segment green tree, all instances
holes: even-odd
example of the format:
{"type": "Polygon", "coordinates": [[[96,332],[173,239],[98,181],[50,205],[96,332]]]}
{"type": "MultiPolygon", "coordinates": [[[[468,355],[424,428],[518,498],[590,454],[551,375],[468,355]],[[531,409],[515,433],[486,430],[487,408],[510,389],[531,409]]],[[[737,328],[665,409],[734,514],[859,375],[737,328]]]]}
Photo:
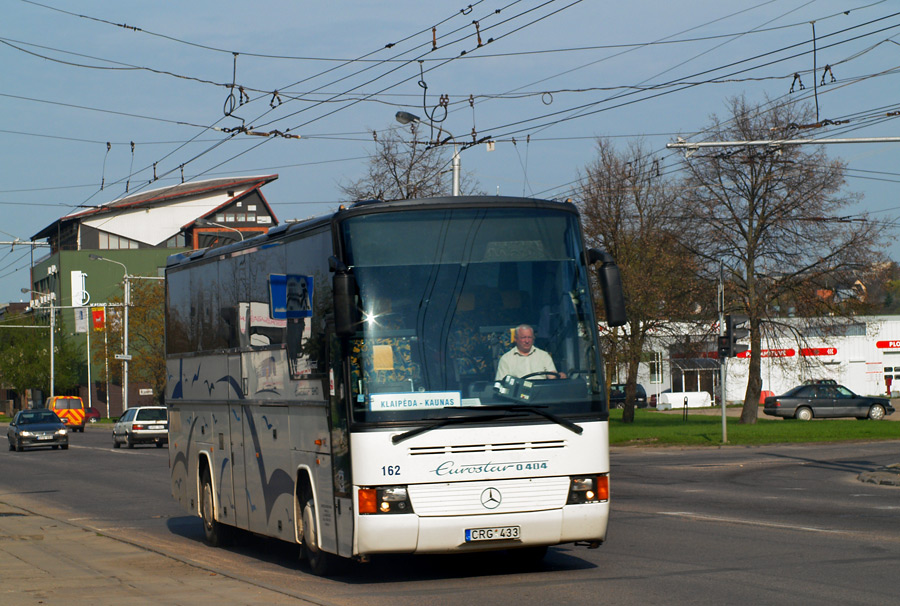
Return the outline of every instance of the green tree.
{"type": "MultiPolygon", "coordinates": [[[[33,313],[13,318],[4,323],[6,327],[0,327],[0,375],[3,383],[9,386],[19,394],[21,407],[26,407],[25,394],[27,389],[39,389],[46,397],[50,395],[51,374],[49,317],[37,317],[33,313]],[[29,326],[29,328],[18,328],[13,326],[29,326]]],[[[75,388],[78,384],[80,362],[74,341],[65,336],[57,319],[54,340],[53,380],[55,393],[63,393],[75,388]]]]}
{"type": "MultiPolygon", "coordinates": [[[[131,303],[128,320],[129,353],[132,357],[129,367],[129,382],[146,382],[153,390],[156,403],[162,403],[166,380],[164,341],[165,320],[164,315],[164,299],[165,291],[163,282],[156,280],[133,280],[131,284],[131,303]]],[[[95,366],[101,368],[100,381],[107,381],[105,370],[108,365],[110,375],[109,380],[121,384],[123,377],[122,362],[115,359],[114,355],[123,351],[124,319],[121,297],[111,299],[107,315],[107,343],[102,339],[92,339],[92,356],[95,366]]]]}

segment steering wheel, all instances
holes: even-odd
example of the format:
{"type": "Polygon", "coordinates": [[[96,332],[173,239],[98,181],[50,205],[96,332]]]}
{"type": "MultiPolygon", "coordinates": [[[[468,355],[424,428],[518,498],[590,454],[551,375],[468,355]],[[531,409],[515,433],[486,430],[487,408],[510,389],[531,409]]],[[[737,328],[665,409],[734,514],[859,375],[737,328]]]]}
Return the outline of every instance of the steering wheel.
{"type": "Polygon", "coordinates": [[[561,377],[560,373],[552,371],[536,371],[538,372],[533,372],[519,378],[523,380],[540,375],[551,375],[557,379],[561,377]]]}

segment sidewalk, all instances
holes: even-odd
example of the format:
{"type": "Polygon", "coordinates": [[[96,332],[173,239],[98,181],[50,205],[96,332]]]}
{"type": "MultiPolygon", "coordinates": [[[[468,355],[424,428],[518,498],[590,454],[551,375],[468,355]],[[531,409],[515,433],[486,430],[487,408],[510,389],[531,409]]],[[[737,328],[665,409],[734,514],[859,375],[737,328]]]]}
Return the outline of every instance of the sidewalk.
{"type": "Polygon", "coordinates": [[[63,520],[50,518],[10,504],[0,495],[0,568],[2,575],[0,586],[0,604],[64,606],[111,606],[125,603],[131,606],[157,606],[162,605],[221,606],[263,604],[271,606],[312,604],[305,600],[192,565],[175,557],[158,553],[63,520]]]}

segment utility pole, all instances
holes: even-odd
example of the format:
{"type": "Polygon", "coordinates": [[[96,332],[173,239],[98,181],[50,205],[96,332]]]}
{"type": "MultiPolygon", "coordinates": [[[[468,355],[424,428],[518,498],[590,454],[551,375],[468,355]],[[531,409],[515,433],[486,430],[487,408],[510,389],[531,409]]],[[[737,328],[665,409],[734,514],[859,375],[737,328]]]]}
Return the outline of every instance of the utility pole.
{"type": "MultiPolygon", "coordinates": [[[[720,383],[721,395],[720,399],[722,418],[722,443],[727,444],[727,425],[726,421],[727,417],[726,404],[726,382],[727,378],[726,365],[728,357],[721,355],[722,348],[720,346],[719,351],[720,373],[720,383]]],[[[720,266],[718,286],[719,335],[720,339],[725,336],[725,326],[724,305],[725,301],[724,268],[724,262],[720,260],[720,266]]]]}

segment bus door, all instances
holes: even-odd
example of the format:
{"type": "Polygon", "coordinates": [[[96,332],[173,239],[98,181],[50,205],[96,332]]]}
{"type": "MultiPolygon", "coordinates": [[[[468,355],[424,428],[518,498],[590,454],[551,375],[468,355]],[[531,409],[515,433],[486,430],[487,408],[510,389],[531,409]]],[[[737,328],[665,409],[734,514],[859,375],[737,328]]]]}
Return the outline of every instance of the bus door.
{"type": "MultiPolygon", "coordinates": [[[[229,432],[225,446],[231,449],[226,454],[230,462],[224,469],[222,482],[225,483],[225,476],[229,476],[232,489],[230,496],[233,513],[233,522],[237,527],[248,528],[249,519],[247,495],[244,440],[245,410],[238,394],[229,389],[228,406],[228,424],[229,432]]],[[[228,355],[228,377],[243,377],[240,355],[228,355]]],[[[224,495],[219,500],[226,503],[224,495]]]]}
{"type": "Polygon", "coordinates": [[[328,341],[329,345],[328,356],[329,363],[328,376],[328,398],[329,406],[328,425],[330,429],[332,470],[338,554],[345,557],[351,557],[353,546],[353,509],[351,469],[347,399],[349,398],[349,390],[345,379],[347,370],[344,366],[349,364],[342,352],[339,339],[333,334],[333,326],[329,325],[328,341]]]}

